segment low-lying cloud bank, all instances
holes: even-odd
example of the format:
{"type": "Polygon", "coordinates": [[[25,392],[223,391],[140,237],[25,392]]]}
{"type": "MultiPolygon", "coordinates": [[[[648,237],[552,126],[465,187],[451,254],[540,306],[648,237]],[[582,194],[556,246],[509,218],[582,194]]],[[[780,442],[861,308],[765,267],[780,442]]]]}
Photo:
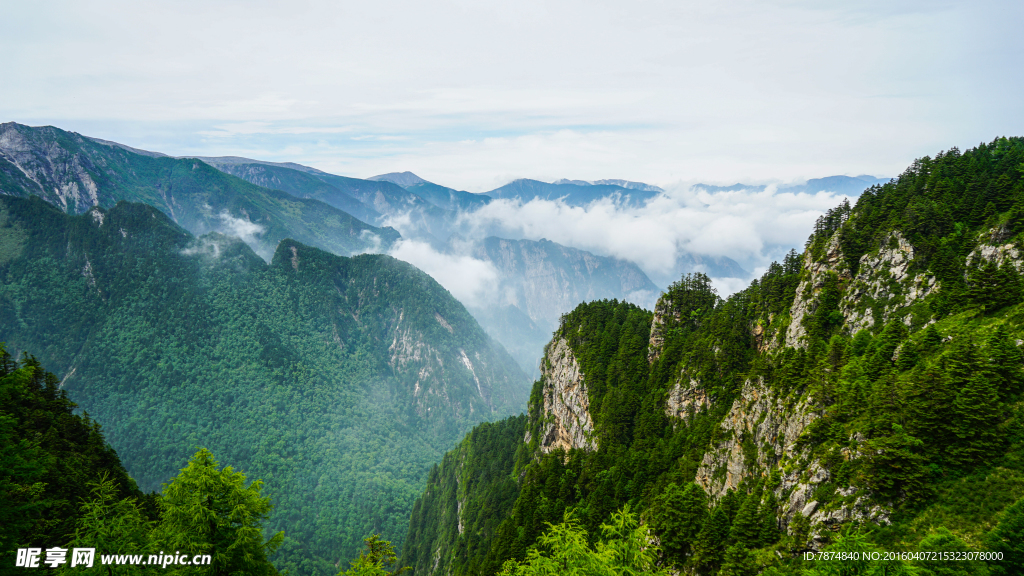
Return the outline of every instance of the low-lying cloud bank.
{"type": "Polygon", "coordinates": [[[773,186],[760,190],[743,190],[712,193],[700,188],[676,186],[640,207],[625,206],[610,199],[602,199],[583,207],[571,206],[559,201],[535,200],[524,203],[517,200],[498,200],[474,212],[460,215],[460,232],[469,237],[492,235],[512,238],[547,239],[602,255],[612,256],[636,263],[660,286],[672,281],[680,259],[688,255],[731,258],[752,274],[740,282],[719,280],[721,294],[733,293],[764,270],[772,260],[778,260],[791,248],[800,248],[813,228],[814,220],[848,196],[823,192],[813,194],[780,192],[773,186]]]}
{"type": "Polygon", "coordinates": [[[498,299],[498,272],[492,263],[464,254],[455,254],[440,252],[425,242],[413,240],[400,240],[393,245],[387,254],[412,264],[432,277],[448,290],[457,299],[469,308],[482,308],[495,303],[498,299]]]}
{"type": "MultiPolygon", "coordinates": [[[[776,187],[713,192],[692,186],[676,185],[639,207],[629,207],[606,197],[584,207],[570,206],[561,201],[535,200],[525,203],[518,200],[497,200],[477,210],[460,214],[454,228],[461,237],[471,240],[492,236],[515,239],[548,240],[604,256],[611,256],[636,263],[658,285],[664,287],[678,278],[681,262],[690,256],[732,258],[749,273],[744,277],[716,277],[712,269],[688,259],[690,269],[710,272],[721,295],[728,295],[747,286],[750,280],[761,275],[773,260],[779,260],[792,248],[801,249],[817,218],[849,196],[825,192],[811,194],[779,191],[776,187]]],[[[499,275],[493,265],[455,247],[441,252],[425,242],[402,240],[388,252],[426,271],[469,307],[481,307],[500,302],[500,295],[494,287],[499,275]]],[[[400,218],[394,222],[405,237],[404,223],[400,218]]]]}

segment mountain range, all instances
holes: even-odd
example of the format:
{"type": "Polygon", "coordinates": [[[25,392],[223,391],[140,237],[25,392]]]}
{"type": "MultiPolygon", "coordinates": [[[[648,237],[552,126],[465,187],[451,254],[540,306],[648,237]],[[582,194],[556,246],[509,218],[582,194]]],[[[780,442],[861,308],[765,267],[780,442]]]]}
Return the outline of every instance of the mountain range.
{"type": "Polygon", "coordinates": [[[473,424],[518,412],[527,398],[528,380],[502,347],[489,338],[463,306],[424,272],[386,255],[337,256],[290,240],[282,241],[268,264],[241,240],[215,233],[194,237],[152,206],[122,201],[110,209],[97,206],[73,216],[38,198],[1,197],[0,202],[0,338],[13,355],[32,354],[59,376],[61,388],[87,413],[103,423],[106,437],[142,490],[155,490],[175,474],[197,448],[204,447],[266,483],[275,506],[269,526],[287,533],[281,565],[297,567],[302,573],[333,574],[332,565],[355,554],[368,532],[401,533],[429,466],[473,424]]]}
{"type": "Polygon", "coordinates": [[[401,560],[419,576],[566,573],[638,573],[714,575],[933,574],[1010,575],[1024,572],[1020,543],[1024,520],[1024,264],[1024,138],[1001,138],[963,152],[955,148],[918,160],[897,179],[864,191],[854,205],[844,201],[818,219],[801,254],[794,251],[739,293],[720,299],[706,274],[687,274],[663,293],[652,311],[614,300],[583,303],[564,317],[545,350],[541,377],[534,382],[527,415],[479,425],[431,471],[427,487],[414,508],[401,560]]]}

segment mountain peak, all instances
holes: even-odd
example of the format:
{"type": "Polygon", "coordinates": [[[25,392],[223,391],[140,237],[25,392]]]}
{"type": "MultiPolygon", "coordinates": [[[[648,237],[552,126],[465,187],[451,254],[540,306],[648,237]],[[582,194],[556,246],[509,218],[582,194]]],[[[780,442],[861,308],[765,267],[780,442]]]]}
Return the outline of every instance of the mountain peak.
{"type": "Polygon", "coordinates": [[[393,183],[403,188],[408,188],[418,184],[427,183],[427,181],[408,171],[403,172],[394,172],[375,176],[368,178],[368,180],[379,181],[385,181],[393,183]]]}
{"type": "Polygon", "coordinates": [[[619,179],[605,179],[593,181],[575,180],[567,179],[563,178],[551,183],[555,185],[563,185],[568,184],[580,186],[598,186],[602,185],[611,186],[615,186],[626,189],[650,192],[665,192],[661,187],[640,182],[636,182],[619,179]]]}

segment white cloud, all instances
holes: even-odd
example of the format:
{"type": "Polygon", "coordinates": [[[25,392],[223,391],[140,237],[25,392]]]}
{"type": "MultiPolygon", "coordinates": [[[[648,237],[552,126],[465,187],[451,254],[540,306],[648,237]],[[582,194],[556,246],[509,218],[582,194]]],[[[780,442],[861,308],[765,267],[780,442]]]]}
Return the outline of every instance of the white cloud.
{"type": "Polygon", "coordinates": [[[585,179],[622,178],[659,184],[694,178],[797,179],[840,173],[896,174],[917,156],[1024,131],[1024,108],[1019,106],[1024,45],[1014,40],[1024,4],[1007,0],[971,2],[826,2],[741,0],[727,3],[595,1],[467,2],[463,1],[342,3],[319,0],[289,4],[185,1],[171,4],[103,0],[87,3],[7,3],[1,49],[21,57],[7,61],[0,105],[8,120],[53,125],[171,155],[243,155],[308,164],[352,177],[410,169],[444,185],[479,191],[503,184],[508,176],[585,179]]]}
{"type": "Polygon", "coordinates": [[[265,230],[263,226],[252,222],[247,219],[239,218],[235,217],[225,211],[218,216],[222,223],[221,229],[219,231],[227,235],[234,236],[253,247],[257,245],[257,236],[260,236],[265,230]]]}
{"type": "Polygon", "coordinates": [[[467,255],[440,253],[427,243],[411,240],[399,240],[389,251],[389,255],[412,264],[427,273],[442,285],[458,300],[469,308],[479,308],[496,301],[498,297],[497,290],[498,272],[490,262],[479,260],[467,255]]]}
{"type": "MultiPolygon", "coordinates": [[[[525,203],[515,200],[497,200],[475,212],[461,214],[460,223],[466,235],[476,237],[492,234],[505,237],[533,239],[546,238],[558,243],[634,262],[656,281],[664,282],[676,268],[677,259],[684,254],[732,258],[748,270],[762,269],[773,259],[778,259],[791,247],[801,247],[812,229],[815,218],[848,197],[830,193],[800,194],[777,191],[773,186],[766,189],[713,193],[687,186],[676,186],[641,207],[628,207],[605,199],[583,207],[570,206],[560,201],[535,200],[525,203]]],[[[720,281],[722,294],[732,293],[749,279],[720,281]]]]}

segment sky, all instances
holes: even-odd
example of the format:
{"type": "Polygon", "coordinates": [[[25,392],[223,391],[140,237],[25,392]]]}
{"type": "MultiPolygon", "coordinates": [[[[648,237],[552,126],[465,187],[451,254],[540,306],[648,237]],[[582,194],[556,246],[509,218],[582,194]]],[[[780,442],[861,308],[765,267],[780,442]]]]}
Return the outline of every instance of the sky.
{"type": "Polygon", "coordinates": [[[332,173],[360,177],[407,169],[433,182],[479,193],[522,177],[544,180],[622,178],[670,187],[681,183],[790,182],[836,174],[896,176],[915,158],[954,146],[966,148],[1002,135],[1024,135],[1024,108],[1019,103],[1024,83],[1024,44],[1017,41],[1024,3],[927,1],[599,1],[275,2],[28,2],[0,0],[0,47],[5,53],[0,120],[58,127],[171,155],[235,155],[310,165],[332,173]]]}

